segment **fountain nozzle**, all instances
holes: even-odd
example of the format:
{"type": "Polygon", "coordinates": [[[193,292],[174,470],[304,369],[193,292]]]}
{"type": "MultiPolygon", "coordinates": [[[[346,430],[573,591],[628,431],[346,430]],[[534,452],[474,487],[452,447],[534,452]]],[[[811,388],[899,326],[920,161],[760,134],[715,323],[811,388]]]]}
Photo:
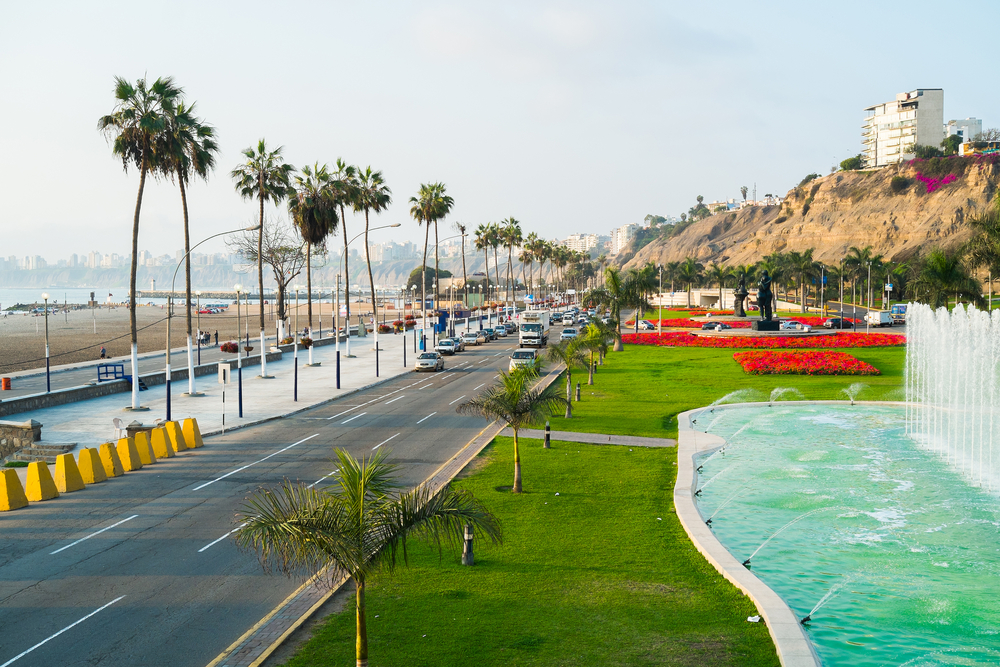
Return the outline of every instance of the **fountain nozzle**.
{"type": "Polygon", "coordinates": [[[706,520],[706,525],[711,525],[712,523],[712,518],[710,518],[706,520]]]}
{"type": "Polygon", "coordinates": [[[698,489],[694,494],[694,496],[698,497],[701,496],[702,492],[702,489],[698,489]]]}
{"type": "Polygon", "coordinates": [[[807,614],[802,620],[801,618],[800,624],[804,625],[811,621],[811,615],[807,614]]]}
{"type": "Polygon", "coordinates": [[[742,562],[742,564],[748,569],[750,569],[751,558],[750,560],[749,558],[742,562]]]}
{"type": "Polygon", "coordinates": [[[698,471],[696,472],[702,472],[703,468],[703,466],[699,465],[696,470],[698,471]]]}

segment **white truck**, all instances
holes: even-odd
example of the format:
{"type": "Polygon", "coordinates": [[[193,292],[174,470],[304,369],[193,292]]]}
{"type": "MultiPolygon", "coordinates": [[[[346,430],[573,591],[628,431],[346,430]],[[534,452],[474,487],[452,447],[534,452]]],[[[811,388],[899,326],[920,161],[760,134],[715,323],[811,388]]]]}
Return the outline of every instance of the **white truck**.
{"type": "Polygon", "coordinates": [[[865,321],[871,326],[877,326],[882,327],[886,326],[893,327],[893,318],[890,312],[886,311],[876,311],[872,310],[867,312],[865,316],[865,321]]]}
{"type": "Polygon", "coordinates": [[[550,325],[550,313],[546,310],[527,310],[520,313],[519,342],[519,347],[542,347],[547,345],[550,325]]]}

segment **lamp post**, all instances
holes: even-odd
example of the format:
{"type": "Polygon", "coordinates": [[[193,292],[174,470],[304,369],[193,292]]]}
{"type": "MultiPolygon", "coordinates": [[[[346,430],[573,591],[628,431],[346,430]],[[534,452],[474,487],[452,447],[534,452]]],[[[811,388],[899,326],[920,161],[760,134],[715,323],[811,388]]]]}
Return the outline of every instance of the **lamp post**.
{"type": "Polygon", "coordinates": [[[237,350],[238,372],[238,414],[239,418],[243,418],[243,402],[242,379],[242,353],[241,351],[242,327],[240,308],[240,295],[242,288],[241,284],[237,284],[233,287],[236,293],[237,317],[237,350]]]}
{"type": "MultiPolygon", "coordinates": [[[[44,303],[45,333],[45,347],[46,369],[46,391],[47,393],[51,392],[50,379],[50,347],[49,340],[48,317],[48,309],[47,304],[49,297],[48,293],[43,293],[42,296],[44,303]]],[[[133,374],[135,371],[133,368],[133,374]]]]}
{"type": "Polygon", "coordinates": [[[295,292],[295,308],[294,323],[293,346],[293,360],[294,366],[293,389],[293,400],[297,402],[298,352],[299,332],[297,322],[298,322],[299,300],[299,292],[302,286],[297,284],[293,288],[295,292]]]}
{"type": "Polygon", "coordinates": [[[200,298],[201,292],[196,290],[197,303],[196,310],[197,323],[198,343],[197,347],[198,353],[198,365],[201,366],[201,346],[202,332],[200,328],[200,298]]]}
{"type": "Polygon", "coordinates": [[[658,318],[657,322],[658,330],[658,338],[662,335],[662,275],[663,268],[662,265],[658,265],[659,275],[659,283],[658,304],[658,308],[657,312],[658,318]]]}
{"type": "Polygon", "coordinates": [[[868,315],[870,311],[871,307],[871,262],[868,262],[868,283],[867,287],[868,295],[867,308],[865,317],[866,321],[866,333],[870,333],[870,319],[868,315]]]}

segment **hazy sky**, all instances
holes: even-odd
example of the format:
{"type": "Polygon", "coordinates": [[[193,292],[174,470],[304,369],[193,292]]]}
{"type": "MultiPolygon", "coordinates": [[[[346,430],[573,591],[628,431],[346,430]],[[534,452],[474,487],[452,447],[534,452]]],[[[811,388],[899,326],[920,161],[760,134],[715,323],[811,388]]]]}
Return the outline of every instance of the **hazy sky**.
{"type": "MultiPolygon", "coordinates": [[[[948,6],[929,2],[543,2],[165,3],[4,3],[0,31],[0,83],[5,92],[0,110],[0,256],[39,254],[51,262],[77,251],[128,252],[138,175],[124,172],[95,123],[113,108],[113,77],[173,76],[220,135],[219,167],[208,182],[192,185],[189,196],[193,241],[246,223],[257,209],[236,195],[229,175],[242,149],[264,136],[296,166],[338,159],[383,170],[395,202],[377,224],[403,223],[390,238],[422,241],[422,232],[409,217],[407,200],[423,182],[443,180],[456,203],[451,222],[479,223],[513,216],[547,239],[584,231],[602,233],[650,213],[678,215],[701,193],[709,200],[739,196],[740,185],[757,186],[758,195],[784,193],[810,171],[822,172],[860,150],[861,109],[917,87],[944,87],[946,118],[977,116],[989,127],[1000,126],[1000,92],[992,83],[994,46],[976,27],[997,25],[1000,5],[991,1],[948,6]]],[[[180,198],[175,185],[148,183],[143,203],[139,247],[160,254],[182,247],[180,198]]],[[[363,218],[348,216],[349,233],[363,229],[363,218]]],[[[387,230],[372,234],[376,240],[390,239],[387,230]]],[[[222,250],[215,240],[202,248],[222,250]]]]}

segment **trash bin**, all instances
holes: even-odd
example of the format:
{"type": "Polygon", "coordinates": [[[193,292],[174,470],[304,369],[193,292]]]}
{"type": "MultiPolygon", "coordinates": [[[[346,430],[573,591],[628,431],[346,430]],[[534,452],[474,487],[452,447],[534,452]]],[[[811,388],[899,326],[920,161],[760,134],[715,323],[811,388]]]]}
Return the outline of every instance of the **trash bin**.
{"type": "Polygon", "coordinates": [[[3,377],[5,378],[0,378],[0,390],[12,390],[11,382],[11,378],[7,377],[3,377]]]}

